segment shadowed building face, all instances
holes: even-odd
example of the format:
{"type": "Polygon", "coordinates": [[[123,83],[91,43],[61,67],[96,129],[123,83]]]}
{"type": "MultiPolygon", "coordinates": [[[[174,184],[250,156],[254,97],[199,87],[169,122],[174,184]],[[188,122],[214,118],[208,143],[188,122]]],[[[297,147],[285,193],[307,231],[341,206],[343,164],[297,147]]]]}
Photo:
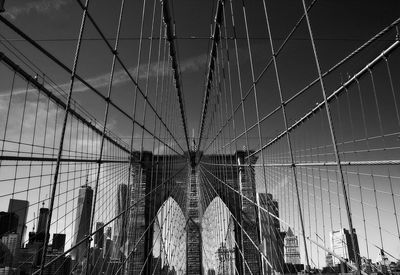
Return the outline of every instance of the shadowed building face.
{"type": "Polygon", "coordinates": [[[17,214],[18,216],[18,222],[17,233],[19,234],[21,242],[25,239],[24,238],[26,228],[26,224],[28,212],[29,202],[24,200],[10,199],[9,205],[8,212],[17,214]]]}
{"type": "Polygon", "coordinates": [[[6,233],[17,232],[18,224],[18,216],[14,213],[4,212],[0,212],[0,236],[1,236],[6,233]]]}
{"type": "MultiPolygon", "coordinates": [[[[91,210],[92,203],[93,197],[93,189],[89,186],[84,186],[79,189],[79,194],[78,203],[75,222],[75,226],[74,237],[75,235],[74,244],[79,242],[86,237],[89,233],[90,228],[91,210]]],[[[81,263],[86,255],[88,244],[84,242],[71,252],[72,258],[81,263]]]]}

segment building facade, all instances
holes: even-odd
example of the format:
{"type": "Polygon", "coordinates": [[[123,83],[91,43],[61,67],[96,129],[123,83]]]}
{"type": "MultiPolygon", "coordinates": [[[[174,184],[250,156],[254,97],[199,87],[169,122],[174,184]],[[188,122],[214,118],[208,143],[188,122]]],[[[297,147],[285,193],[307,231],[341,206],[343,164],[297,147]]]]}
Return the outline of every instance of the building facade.
{"type": "MultiPolygon", "coordinates": [[[[355,250],[352,244],[350,231],[344,228],[335,231],[331,231],[330,235],[332,252],[344,259],[346,259],[354,263],[356,262],[356,256],[359,260],[359,249],[357,237],[355,229],[353,229],[353,235],[355,238],[355,250]],[[354,250],[357,252],[355,256],[354,250]]],[[[340,260],[333,256],[333,264],[339,264],[340,260]]]]}
{"type": "Polygon", "coordinates": [[[9,204],[8,212],[11,213],[15,213],[18,217],[18,221],[17,232],[15,233],[18,233],[20,237],[20,241],[19,246],[21,246],[23,241],[25,238],[26,226],[28,211],[29,206],[29,202],[24,200],[12,199],[10,199],[9,204]]]}
{"type": "MultiPolygon", "coordinates": [[[[93,197],[93,191],[91,187],[86,185],[87,186],[82,186],[79,190],[78,204],[77,207],[75,223],[74,237],[73,246],[79,242],[86,237],[89,233],[90,227],[91,213],[91,209],[93,197]]],[[[84,242],[73,250],[71,252],[72,259],[78,262],[78,263],[82,263],[84,258],[86,257],[87,250],[88,246],[87,242],[84,242]]]]}
{"type": "Polygon", "coordinates": [[[293,234],[293,232],[289,226],[286,235],[284,239],[284,243],[285,253],[284,252],[285,263],[290,263],[296,265],[300,264],[300,255],[298,237],[293,234]]]}
{"type": "Polygon", "coordinates": [[[125,184],[118,184],[117,194],[116,207],[116,211],[115,215],[120,217],[116,218],[114,229],[114,243],[115,247],[112,257],[118,260],[122,255],[121,249],[125,245],[127,234],[126,226],[127,226],[127,216],[126,210],[128,195],[128,186],[125,184]]]}
{"type": "Polygon", "coordinates": [[[286,233],[280,231],[280,223],[278,218],[279,216],[279,209],[278,202],[274,200],[272,194],[266,193],[259,193],[258,195],[260,208],[261,207],[267,211],[260,209],[261,229],[262,234],[265,253],[266,257],[272,266],[272,268],[264,261],[264,269],[267,274],[271,274],[276,272],[283,273],[284,271],[284,234],[286,233]]]}

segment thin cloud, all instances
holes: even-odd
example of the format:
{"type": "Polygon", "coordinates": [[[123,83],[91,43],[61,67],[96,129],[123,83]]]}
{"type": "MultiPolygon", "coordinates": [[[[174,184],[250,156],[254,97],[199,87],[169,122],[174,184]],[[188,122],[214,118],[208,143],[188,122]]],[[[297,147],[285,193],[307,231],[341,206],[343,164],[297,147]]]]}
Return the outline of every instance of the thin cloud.
{"type": "Polygon", "coordinates": [[[34,11],[38,13],[42,13],[43,14],[48,13],[55,10],[58,10],[63,6],[67,5],[70,1],[71,0],[39,0],[37,1],[31,1],[22,5],[18,6],[14,6],[6,8],[6,12],[3,14],[11,19],[14,20],[19,16],[21,15],[25,15],[29,14],[34,11]]]}
{"type": "MultiPolygon", "coordinates": [[[[204,68],[207,61],[207,54],[203,54],[183,60],[180,65],[180,70],[182,73],[189,72],[196,72],[204,68]]],[[[109,85],[110,77],[109,73],[103,74],[88,78],[86,80],[90,85],[96,89],[107,87],[109,85]]],[[[158,76],[162,76],[168,73],[170,69],[167,63],[164,71],[164,65],[162,61],[159,65],[157,62],[151,62],[148,77],[153,78],[158,76]]],[[[131,79],[125,70],[120,69],[114,73],[113,86],[115,86],[130,82],[131,79]]],[[[133,67],[128,69],[130,75],[135,78],[138,73],[139,79],[143,79],[147,78],[147,64],[143,64],[139,66],[139,74],[137,71],[137,67],[133,67]]],[[[75,82],[73,92],[76,93],[89,91],[89,88],[81,82],[75,82]]],[[[36,92],[37,90],[33,88],[21,88],[13,91],[13,95],[23,95],[27,92],[36,92]]],[[[59,90],[68,91],[70,86],[70,81],[58,85],[59,90]]],[[[9,97],[9,91],[0,91],[0,97],[9,97]]],[[[52,90],[51,86],[45,85],[48,89],[52,90]]]]}
{"type": "Polygon", "coordinates": [[[189,71],[192,72],[198,71],[201,69],[203,69],[207,61],[207,54],[203,54],[198,56],[184,60],[180,65],[180,70],[183,72],[189,71]]]}
{"type": "MultiPolygon", "coordinates": [[[[204,54],[184,60],[180,65],[181,72],[195,72],[200,70],[205,65],[208,57],[204,54]]],[[[109,85],[110,77],[109,73],[104,74],[93,77],[85,80],[96,89],[106,87],[109,85]]],[[[162,76],[168,72],[171,69],[169,68],[164,69],[163,63],[151,62],[148,77],[153,78],[158,76],[162,76]]],[[[131,81],[130,76],[122,69],[115,72],[113,80],[113,86],[123,84],[131,81]]],[[[137,67],[129,68],[129,74],[135,78],[138,73],[139,79],[143,79],[147,78],[147,64],[143,64],[139,66],[139,74],[137,67]]],[[[88,87],[81,83],[77,83],[74,87],[74,92],[84,92],[89,90],[88,87]]],[[[60,88],[64,90],[69,87],[70,82],[59,85],[60,88]]]]}

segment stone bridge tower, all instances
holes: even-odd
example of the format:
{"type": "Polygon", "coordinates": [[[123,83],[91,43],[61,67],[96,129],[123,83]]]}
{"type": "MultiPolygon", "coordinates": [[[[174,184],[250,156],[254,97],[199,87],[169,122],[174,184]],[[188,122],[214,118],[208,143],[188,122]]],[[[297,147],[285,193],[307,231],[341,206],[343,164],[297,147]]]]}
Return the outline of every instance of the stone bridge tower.
{"type": "MultiPolygon", "coordinates": [[[[256,201],[256,194],[254,168],[248,165],[249,161],[246,152],[240,151],[232,155],[203,155],[201,164],[206,172],[200,178],[200,167],[193,161],[188,162],[186,158],[175,156],[155,156],[147,152],[142,153],[141,158],[133,167],[133,185],[130,191],[130,201],[138,205],[130,213],[128,233],[128,250],[131,254],[127,260],[125,274],[151,274],[153,257],[151,252],[153,241],[153,223],[159,209],[170,196],[177,202],[185,216],[187,240],[186,247],[186,274],[203,274],[202,265],[202,247],[201,224],[202,215],[214,198],[220,197],[230,211],[235,222],[234,230],[235,242],[235,264],[239,274],[261,274],[261,260],[260,255],[251,240],[259,240],[258,223],[258,213],[255,205],[241,196],[246,197],[252,201],[256,201]],[[213,160],[222,157],[231,165],[222,167],[212,164],[213,160]],[[174,164],[173,169],[164,169],[164,163],[171,163],[171,157],[174,164]],[[168,162],[163,161],[166,157],[170,158],[168,162]],[[156,188],[160,189],[155,192],[150,192],[156,188]],[[207,182],[202,182],[201,178],[205,178],[207,182]]],[[[256,160],[252,159],[250,164],[254,164],[256,160]]]]}

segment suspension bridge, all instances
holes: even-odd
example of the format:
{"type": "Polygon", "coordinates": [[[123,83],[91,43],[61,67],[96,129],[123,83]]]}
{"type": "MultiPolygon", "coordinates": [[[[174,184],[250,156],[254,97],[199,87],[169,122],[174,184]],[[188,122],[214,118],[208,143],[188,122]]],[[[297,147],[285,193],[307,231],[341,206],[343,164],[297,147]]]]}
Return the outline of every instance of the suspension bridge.
{"type": "Polygon", "coordinates": [[[396,1],[299,1],[243,0],[185,1],[171,0],[112,1],[55,0],[3,1],[0,6],[0,274],[300,274],[400,274],[400,106],[400,32],[400,4],[396,1]]]}

